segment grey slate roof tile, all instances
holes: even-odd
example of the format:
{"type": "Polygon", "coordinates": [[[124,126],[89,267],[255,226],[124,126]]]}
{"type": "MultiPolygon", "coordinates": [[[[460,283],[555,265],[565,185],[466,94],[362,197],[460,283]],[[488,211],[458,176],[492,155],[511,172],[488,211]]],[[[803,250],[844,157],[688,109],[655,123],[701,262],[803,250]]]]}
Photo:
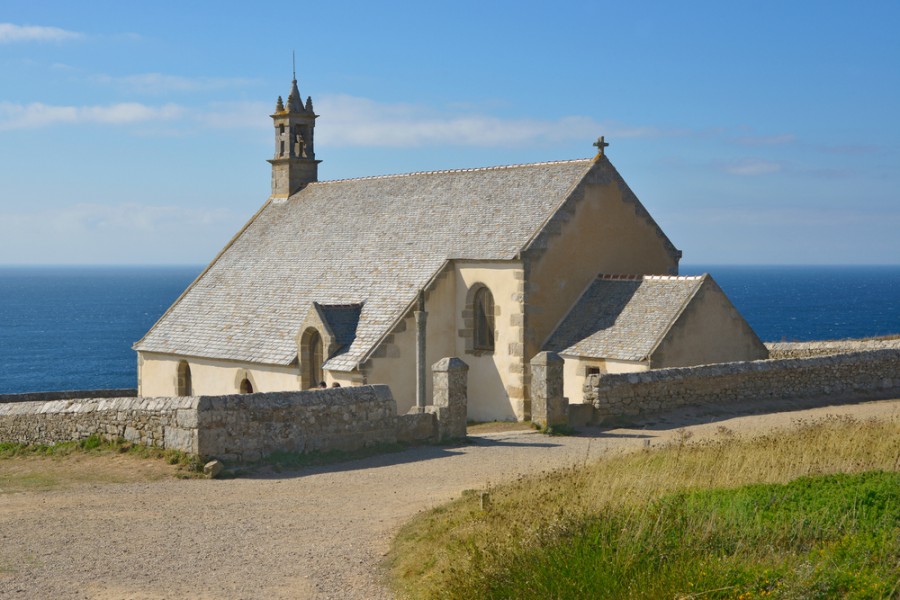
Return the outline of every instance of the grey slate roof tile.
{"type": "Polygon", "coordinates": [[[313,301],[323,304],[363,304],[350,348],[327,361],[325,368],[351,371],[402,314],[418,292],[448,258],[495,260],[512,259],[592,165],[591,159],[466,170],[421,173],[313,183],[283,202],[270,202],[136,346],[135,350],[282,365],[290,364],[297,355],[295,336],[313,301]]]}
{"type": "Polygon", "coordinates": [[[594,280],[545,345],[544,349],[563,354],[591,358],[636,361],[645,360],[681,313],[685,305],[700,287],[707,275],[686,277],[668,276],[601,276],[594,280]]]}

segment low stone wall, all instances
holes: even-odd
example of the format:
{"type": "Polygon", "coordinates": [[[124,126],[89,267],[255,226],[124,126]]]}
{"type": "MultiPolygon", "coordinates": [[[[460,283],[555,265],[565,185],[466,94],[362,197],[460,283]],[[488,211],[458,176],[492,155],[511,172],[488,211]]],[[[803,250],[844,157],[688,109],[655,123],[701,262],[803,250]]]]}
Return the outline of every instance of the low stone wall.
{"type": "Polygon", "coordinates": [[[395,402],[388,387],[383,385],[343,387],[302,391],[197,397],[147,398],[134,397],[49,399],[54,393],[39,394],[37,400],[18,399],[0,404],[0,441],[30,444],[50,444],[87,438],[92,435],[126,440],[147,445],[175,449],[192,454],[235,462],[248,462],[276,452],[305,452],[336,450],[352,450],[380,443],[407,442],[440,442],[466,436],[466,365],[456,357],[438,361],[434,368],[435,386],[434,404],[415,414],[397,416],[395,402]]]}
{"type": "Polygon", "coordinates": [[[900,349],[886,349],[806,358],[729,363],[683,368],[653,370],[639,373],[588,376],[584,389],[584,402],[594,405],[596,421],[617,416],[631,416],[655,412],[681,406],[706,404],[727,405],[766,399],[802,399],[825,398],[837,400],[873,399],[900,396],[900,349]]]}
{"type": "Polygon", "coordinates": [[[388,386],[377,385],[291,392],[264,393],[201,398],[197,408],[198,454],[234,462],[249,462],[278,451],[301,453],[332,450],[352,450],[381,443],[396,442],[396,405],[388,386]]]}
{"type": "Polygon", "coordinates": [[[96,399],[103,398],[113,398],[132,397],[137,396],[137,389],[118,389],[76,390],[7,394],[0,394],[0,403],[45,401],[58,400],[92,398],[96,399]]]}
{"type": "Polygon", "coordinates": [[[770,359],[801,358],[865,351],[889,349],[900,349],[900,339],[890,340],[850,340],[838,340],[803,342],[791,342],[769,343],[765,344],[769,351],[770,359]]]}
{"type": "Polygon", "coordinates": [[[85,439],[94,434],[108,439],[121,437],[129,441],[150,446],[171,448],[198,455],[196,416],[199,399],[190,397],[154,398],[121,397],[117,398],[91,398],[39,401],[21,401],[0,404],[0,442],[12,442],[30,444],[48,444],[85,439]]]}

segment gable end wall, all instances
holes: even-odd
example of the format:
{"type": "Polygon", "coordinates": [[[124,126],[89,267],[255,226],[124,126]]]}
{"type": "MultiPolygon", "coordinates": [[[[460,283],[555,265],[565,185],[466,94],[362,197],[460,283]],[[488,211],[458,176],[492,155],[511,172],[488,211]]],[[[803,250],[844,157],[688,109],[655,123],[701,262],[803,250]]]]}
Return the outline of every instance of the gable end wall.
{"type": "Polygon", "coordinates": [[[603,158],[583,179],[523,254],[525,270],[525,333],[524,356],[527,365],[593,279],[599,274],[677,274],[680,252],[675,248],[607,160],[603,158]]]}
{"type": "Polygon", "coordinates": [[[717,363],[761,360],[769,358],[768,350],[749,325],[738,312],[715,282],[707,278],[651,354],[650,363],[653,369],[692,366],[717,363]]]}

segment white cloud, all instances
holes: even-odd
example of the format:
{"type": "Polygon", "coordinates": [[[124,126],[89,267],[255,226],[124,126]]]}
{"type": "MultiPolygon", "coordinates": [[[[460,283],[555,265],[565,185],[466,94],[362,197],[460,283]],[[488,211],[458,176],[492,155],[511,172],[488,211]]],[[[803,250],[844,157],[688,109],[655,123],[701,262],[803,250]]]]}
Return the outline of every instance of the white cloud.
{"type": "Polygon", "coordinates": [[[780,163],[761,159],[751,158],[747,158],[727,164],[721,166],[721,170],[729,174],[741,176],[760,176],[779,172],[783,170],[784,166],[780,163]]]}
{"type": "Polygon", "coordinates": [[[29,42],[29,41],[46,42],[56,42],[76,40],[86,37],[82,33],[70,31],[55,27],[39,26],[24,26],[7,23],[0,23],[0,43],[29,42]]]}
{"type": "Polygon", "coordinates": [[[267,133],[272,126],[269,116],[274,110],[274,103],[270,104],[261,102],[217,102],[211,104],[205,109],[199,112],[196,116],[197,121],[205,126],[212,128],[227,129],[245,128],[267,133]]]}
{"type": "Polygon", "coordinates": [[[234,220],[234,213],[228,209],[204,210],[173,206],[151,206],[134,203],[111,205],[83,203],[66,207],[23,213],[0,213],[0,221],[4,222],[7,229],[18,231],[42,231],[47,234],[96,233],[100,232],[133,233],[165,233],[175,226],[180,228],[205,227],[234,220]]]}
{"type": "Polygon", "coordinates": [[[319,112],[328,116],[327,127],[323,127],[319,139],[323,145],[338,146],[389,147],[414,147],[438,144],[465,146],[510,146],[557,142],[573,139],[592,139],[602,133],[609,138],[652,137],[681,134],[682,132],[662,130],[654,127],[634,127],[610,121],[601,122],[587,116],[567,116],[556,119],[504,118],[484,114],[444,113],[416,105],[380,103],[370,99],[345,95],[323,96],[317,104],[319,112]]]}
{"type": "Polygon", "coordinates": [[[126,124],[160,120],[171,120],[180,117],[184,112],[183,108],[175,104],[167,104],[155,107],[139,103],[121,103],[106,105],[84,106],[58,106],[35,103],[25,105],[6,102],[0,102],[0,131],[5,130],[37,128],[63,123],[70,124],[92,123],[97,124],[126,124]]]}
{"type": "Polygon", "coordinates": [[[7,263],[54,264],[82,263],[121,264],[197,263],[207,260],[227,241],[227,235],[237,229],[247,217],[225,208],[203,209],[180,206],[153,206],[132,202],[113,205],[85,203],[53,208],[42,208],[26,212],[0,212],[0,222],[4,223],[5,233],[0,239],[0,256],[7,263]]]}
{"type": "Polygon", "coordinates": [[[783,134],[764,136],[748,135],[739,137],[734,140],[738,143],[744,145],[758,146],[763,145],[782,145],[792,143],[796,141],[796,136],[793,134],[788,133],[783,134]]]}
{"type": "Polygon", "coordinates": [[[97,75],[93,79],[100,83],[118,86],[140,93],[162,93],[212,91],[248,85],[255,81],[247,78],[201,77],[188,77],[158,73],[146,73],[117,77],[106,75],[97,75]]]}
{"type": "MultiPolygon", "coordinates": [[[[438,145],[493,147],[505,147],[560,143],[569,140],[592,140],[601,134],[610,139],[683,136],[692,134],[687,130],[665,129],[649,126],[632,126],[613,121],[599,121],[587,116],[564,116],[556,119],[508,118],[463,111],[442,111],[418,105],[380,103],[370,99],[345,95],[323,96],[316,109],[327,117],[326,124],[318,130],[319,145],[337,147],[418,147],[438,145]]],[[[186,125],[218,129],[243,129],[265,131],[271,126],[268,116],[274,108],[273,104],[262,102],[213,102],[201,107],[188,107],[173,103],[155,106],[137,102],[87,106],[62,106],[39,103],[21,104],[0,101],[0,130],[28,129],[60,124],[125,124],[170,122],[179,124],[180,130],[186,125]]],[[[198,89],[206,79],[197,80],[154,74],[121,79],[151,86],[158,80],[163,85],[180,86],[184,89],[198,89]]]]}

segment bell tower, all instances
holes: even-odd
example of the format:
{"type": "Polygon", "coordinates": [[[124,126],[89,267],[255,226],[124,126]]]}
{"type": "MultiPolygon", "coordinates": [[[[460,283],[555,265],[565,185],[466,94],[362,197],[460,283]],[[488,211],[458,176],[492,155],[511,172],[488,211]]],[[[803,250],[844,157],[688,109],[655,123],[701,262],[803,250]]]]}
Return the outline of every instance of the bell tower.
{"type": "Polygon", "coordinates": [[[268,160],[272,165],[272,197],[286,198],[300,190],[309,183],[317,181],[317,166],[321,161],[315,159],[314,146],[314,129],[317,116],[313,110],[311,97],[307,98],[305,105],[301,100],[295,73],[286,105],[279,95],[274,114],[270,115],[273,120],[275,132],[275,153],[273,159],[268,160]]]}

